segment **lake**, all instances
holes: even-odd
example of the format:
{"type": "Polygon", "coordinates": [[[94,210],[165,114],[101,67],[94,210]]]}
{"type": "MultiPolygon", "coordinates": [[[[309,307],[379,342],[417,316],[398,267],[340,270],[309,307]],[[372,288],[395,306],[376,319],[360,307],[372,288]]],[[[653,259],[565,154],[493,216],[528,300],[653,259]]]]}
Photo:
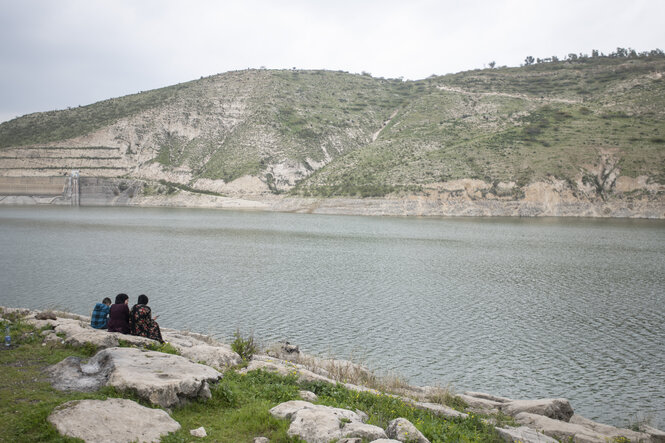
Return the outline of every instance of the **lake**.
{"type": "Polygon", "coordinates": [[[54,307],[88,315],[96,302],[125,291],[133,304],[139,294],[146,293],[162,327],[186,329],[213,335],[228,342],[234,331],[251,332],[264,344],[287,340],[311,354],[355,359],[383,374],[399,374],[413,384],[452,386],[456,392],[475,390],[515,398],[567,397],[577,413],[606,423],[626,426],[629,422],[650,417],[652,425],[665,429],[665,221],[643,220],[474,218],[439,219],[337,216],[182,209],[23,207],[0,207],[0,305],[41,309],[54,307]]]}

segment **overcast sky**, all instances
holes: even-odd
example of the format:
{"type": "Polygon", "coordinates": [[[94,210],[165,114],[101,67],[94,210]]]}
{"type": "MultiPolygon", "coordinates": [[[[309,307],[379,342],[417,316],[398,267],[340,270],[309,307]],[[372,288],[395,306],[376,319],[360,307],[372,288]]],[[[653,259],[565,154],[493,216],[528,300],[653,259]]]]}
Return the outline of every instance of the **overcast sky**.
{"type": "Polygon", "coordinates": [[[493,60],[499,65],[519,66],[526,56],[545,57],[598,50],[608,53],[619,47],[631,47],[639,51],[665,47],[665,0],[375,0],[237,0],[232,2],[221,0],[0,0],[0,122],[32,112],[72,107],[233,70],[262,67],[342,70],[357,73],[366,71],[377,77],[414,79],[483,67],[493,60]]]}

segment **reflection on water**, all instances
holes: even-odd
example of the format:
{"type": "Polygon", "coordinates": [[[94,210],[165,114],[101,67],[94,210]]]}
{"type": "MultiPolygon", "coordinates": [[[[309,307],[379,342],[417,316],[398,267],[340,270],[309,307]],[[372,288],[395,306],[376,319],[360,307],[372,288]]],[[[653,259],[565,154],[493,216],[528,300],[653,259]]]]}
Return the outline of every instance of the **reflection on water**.
{"type": "Polygon", "coordinates": [[[0,208],[0,304],[38,308],[53,306],[85,314],[103,297],[126,291],[134,303],[138,294],[147,293],[163,327],[186,328],[228,339],[236,329],[251,331],[264,342],[288,339],[310,353],[358,358],[380,371],[400,373],[416,384],[452,384],[457,391],[478,390],[515,398],[568,397],[579,414],[622,426],[627,420],[652,416],[652,424],[665,428],[665,223],[658,221],[622,220],[493,219],[420,219],[349,217],[197,210],[93,208],[0,208]]]}

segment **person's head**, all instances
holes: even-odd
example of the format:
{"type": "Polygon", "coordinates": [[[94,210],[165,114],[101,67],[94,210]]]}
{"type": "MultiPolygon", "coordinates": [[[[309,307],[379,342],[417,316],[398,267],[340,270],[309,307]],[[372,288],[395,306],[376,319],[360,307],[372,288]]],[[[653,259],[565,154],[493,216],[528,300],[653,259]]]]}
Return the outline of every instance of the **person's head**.
{"type": "Polygon", "coordinates": [[[142,294],[138,296],[138,302],[136,303],[140,304],[147,305],[149,300],[148,297],[144,294],[142,294]]]}
{"type": "Polygon", "coordinates": [[[115,299],[115,304],[122,304],[126,302],[129,298],[127,294],[121,293],[117,295],[115,299]]]}
{"type": "Polygon", "coordinates": [[[107,305],[111,305],[111,299],[107,297],[105,297],[102,302],[103,304],[107,305]]]}

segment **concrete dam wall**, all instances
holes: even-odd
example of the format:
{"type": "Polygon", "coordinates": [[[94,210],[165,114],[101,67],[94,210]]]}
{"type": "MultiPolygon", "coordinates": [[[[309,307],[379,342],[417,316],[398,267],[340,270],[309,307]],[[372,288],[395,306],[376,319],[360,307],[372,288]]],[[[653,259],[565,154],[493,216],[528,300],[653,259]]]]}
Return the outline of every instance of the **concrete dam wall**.
{"type": "Polygon", "coordinates": [[[111,178],[58,176],[59,177],[0,177],[0,204],[11,205],[66,205],[79,206],[127,206],[131,204],[131,199],[141,191],[143,182],[111,178]]]}

